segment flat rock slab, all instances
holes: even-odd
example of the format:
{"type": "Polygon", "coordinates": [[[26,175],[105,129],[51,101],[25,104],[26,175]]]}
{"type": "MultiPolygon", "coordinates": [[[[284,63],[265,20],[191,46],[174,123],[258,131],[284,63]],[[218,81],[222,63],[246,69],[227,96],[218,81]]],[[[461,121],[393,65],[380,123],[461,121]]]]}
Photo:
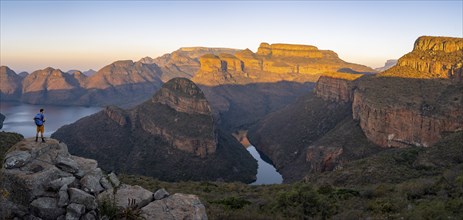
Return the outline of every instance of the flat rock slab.
{"type": "Polygon", "coordinates": [[[142,208],[142,214],[145,219],[174,220],[192,219],[193,220],[207,220],[207,216],[206,211],[204,206],[196,195],[191,195],[185,194],[178,193],[166,198],[152,202],[146,206],[142,208]]]}
{"type": "Polygon", "coordinates": [[[98,201],[102,201],[106,199],[113,200],[114,198],[117,206],[125,208],[129,206],[129,201],[134,199],[136,207],[143,207],[150,203],[150,202],[154,200],[152,192],[143,188],[139,186],[132,186],[123,184],[118,188],[116,189],[116,193],[115,198],[113,192],[114,189],[110,189],[105,191],[98,196],[98,201]]]}

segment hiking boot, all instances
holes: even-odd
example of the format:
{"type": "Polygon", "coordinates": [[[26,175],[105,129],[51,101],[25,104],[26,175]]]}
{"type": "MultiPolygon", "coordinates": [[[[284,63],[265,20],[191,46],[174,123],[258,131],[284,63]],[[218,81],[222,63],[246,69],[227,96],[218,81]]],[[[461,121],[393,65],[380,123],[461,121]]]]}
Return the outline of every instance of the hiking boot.
{"type": "Polygon", "coordinates": [[[38,142],[38,137],[36,137],[35,142],[38,142]]]}
{"type": "Polygon", "coordinates": [[[46,142],[44,138],[42,138],[42,143],[45,143],[46,142]]]}

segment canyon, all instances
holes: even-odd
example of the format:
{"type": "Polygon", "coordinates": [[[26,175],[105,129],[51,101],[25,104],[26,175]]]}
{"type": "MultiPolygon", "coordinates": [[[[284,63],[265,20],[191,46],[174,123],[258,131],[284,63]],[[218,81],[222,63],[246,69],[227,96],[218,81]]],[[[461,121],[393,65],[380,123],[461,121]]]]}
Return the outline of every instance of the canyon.
{"type": "Polygon", "coordinates": [[[375,75],[365,74],[329,73],[320,77],[312,94],[307,95],[295,103],[268,115],[249,129],[248,138],[253,145],[270,157],[287,182],[295,181],[307,176],[343,168],[343,164],[373,155],[387,148],[420,147],[430,147],[447,136],[463,130],[463,85],[460,79],[463,38],[433,37],[424,36],[416,39],[414,50],[400,58],[396,66],[375,75]]]}
{"type": "Polygon", "coordinates": [[[102,168],[109,170],[124,171],[124,173],[144,175],[155,177],[161,180],[173,181],[190,180],[214,180],[254,182],[256,173],[257,163],[247,151],[229,134],[217,127],[209,105],[202,90],[187,78],[175,78],[165,83],[149,100],[131,109],[125,110],[111,105],[102,111],[82,119],[72,124],[64,126],[53,133],[52,137],[68,144],[71,153],[98,160],[102,168]]]}

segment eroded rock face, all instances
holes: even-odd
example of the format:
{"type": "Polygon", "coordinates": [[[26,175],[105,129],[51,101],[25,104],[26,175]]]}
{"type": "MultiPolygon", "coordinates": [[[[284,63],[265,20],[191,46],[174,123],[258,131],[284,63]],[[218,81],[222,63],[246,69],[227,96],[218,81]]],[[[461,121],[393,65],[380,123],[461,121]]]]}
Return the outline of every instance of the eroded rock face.
{"type": "Polygon", "coordinates": [[[376,92],[369,92],[371,87],[365,88],[361,86],[355,93],[352,107],[353,111],[353,118],[359,121],[361,127],[365,134],[370,140],[379,145],[385,147],[396,147],[419,146],[428,147],[440,140],[445,132],[453,132],[463,129],[463,120],[460,115],[463,115],[463,86],[459,85],[448,85],[444,82],[421,82],[413,80],[400,79],[395,79],[394,82],[388,83],[391,79],[378,79],[370,82],[372,86],[376,85],[376,92]],[[382,99],[380,94],[388,94],[391,96],[390,100],[382,99]],[[403,97],[400,99],[395,99],[391,97],[403,97]],[[404,80],[403,84],[396,81],[404,80]],[[383,86],[387,84],[389,88],[383,86]],[[428,94],[423,97],[422,94],[428,94]],[[384,82],[377,82],[381,80],[384,82]]]}
{"type": "Polygon", "coordinates": [[[448,78],[459,82],[462,80],[463,66],[463,38],[437,37],[423,36],[416,40],[413,51],[405,55],[398,60],[398,66],[410,67],[420,72],[420,74],[407,74],[392,72],[386,73],[389,75],[399,75],[403,77],[422,78],[448,78]]]}
{"type": "Polygon", "coordinates": [[[319,79],[315,87],[314,91],[317,96],[323,99],[328,100],[340,102],[352,102],[353,98],[354,90],[356,88],[354,80],[362,76],[362,74],[357,74],[335,73],[331,73],[333,74],[322,75],[319,79]]]}
{"type": "Polygon", "coordinates": [[[360,125],[366,136],[375,143],[383,147],[430,146],[442,138],[444,133],[458,131],[463,129],[462,109],[463,105],[463,86],[460,82],[463,62],[463,38],[433,37],[424,36],[417,39],[413,51],[400,58],[398,65],[377,75],[360,79],[355,93],[352,107],[354,119],[359,120],[360,125]]]}
{"type": "Polygon", "coordinates": [[[205,157],[215,152],[217,144],[217,140],[214,122],[209,104],[201,90],[192,82],[185,78],[175,78],[164,84],[160,91],[155,94],[151,100],[146,102],[138,108],[134,109],[132,115],[135,115],[143,129],[152,134],[161,136],[170,143],[177,149],[191,153],[201,157],[205,157]],[[159,120],[159,117],[167,118],[175,116],[168,112],[166,115],[154,114],[148,114],[152,111],[159,105],[167,106],[177,112],[186,113],[192,119],[196,117],[199,121],[190,123],[184,127],[178,126],[176,122],[180,120],[184,122],[188,119],[173,119],[173,123],[167,121],[159,120]],[[196,134],[191,133],[191,130],[197,130],[196,134]]]}
{"type": "Polygon", "coordinates": [[[310,82],[315,82],[322,72],[334,72],[346,69],[356,72],[375,72],[374,70],[365,66],[349,63],[339,59],[338,55],[332,51],[326,50],[319,50],[316,46],[304,45],[280,44],[272,44],[262,43],[259,48],[257,53],[254,53],[248,49],[238,52],[233,55],[229,54],[221,54],[217,55],[209,54],[200,57],[201,67],[193,79],[193,81],[202,85],[214,86],[212,85],[235,84],[264,83],[283,81],[310,82]]]}
{"type": "Polygon", "coordinates": [[[211,114],[211,110],[209,105],[201,89],[191,81],[185,78],[176,78],[164,84],[163,86],[156,94],[152,99],[152,102],[167,105],[172,108],[179,112],[182,112],[190,114],[202,114],[206,115],[211,114]]]}
{"type": "Polygon", "coordinates": [[[141,62],[149,64],[157,64],[161,68],[162,72],[161,78],[163,82],[167,82],[171,79],[178,77],[192,78],[199,70],[200,66],[199,58],[206,54],[212,54],[217,55],[222,53],[233,54],[240,51],[236,49],[224,48],[217,48],[195,47],[182,47],[182,48],[154,59],[147,57],[140,60],[141,62]]]}
{"type": "MultiPolygon", "coordinates": [[[[128,207],[141,209],[143,215],[151,216],[171,216],[175,219],[197,219],[198,215],[202,219],[208,219],[204,207],[196,195],[175,194],[171,197],[166,190],[155,202],[153,193],[139,186],[121,185],[115,174],[105,175],[100,168],[94,165],[97,161],[70,155],[65,144],[49,138],[46,143],[37,143],[31,138],[21,141],[12,147],[5,158],[11,158],[25,153],[29,154],[29,159],[15,166],[3,165],[0,171],[1,188],[3,192],[7,192],[7,196],[0,197],[0,217],[7,219],[42,219],[46,220],[65,219],[93,219],[108,218],[97,214],[102,212],[98,211],[99,204],[106,202],[113,202],[120,207],[128,207]],[[79,171],[71,172],[58,165],[60,161],[73,161],[79,171]],[[171,210],[160,209],[155,205],[159,203],[166,204],[171,210]],[[110,187],[103,189],[99,184],[106,181],[110,187]],[[132,199],[136,202],[128,203],[132,199]]],[[[164,219],[159,217],[153,219],[164,219]]]]}

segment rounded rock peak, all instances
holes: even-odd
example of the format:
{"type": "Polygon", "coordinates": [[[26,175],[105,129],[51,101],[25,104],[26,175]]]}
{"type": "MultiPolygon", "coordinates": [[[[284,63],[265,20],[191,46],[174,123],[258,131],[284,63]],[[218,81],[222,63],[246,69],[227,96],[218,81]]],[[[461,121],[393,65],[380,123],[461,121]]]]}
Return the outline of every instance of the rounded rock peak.
{"type": "Polygon", "coordinates": [[[211,115],[211,109],[205,96],[201,89],[194,83],[190,80],[186,78],[173,78],[164,84],[160,90],[154,95],[151,101],[154,103],[158,103],[162,104],[167,105],[179,112],[182,112],[190,114],[200,114],[211,115]]]}
{"type": "Polygon", "coordinates": [[[170,80],[163,85],[161,89],[165,89],[169,90],[173,92],[178,96],[196,98],[202,98],[206,99],[202,91],[195,83],[190,80],[186,78],[181,77],[177,77],[170,80]]]}

